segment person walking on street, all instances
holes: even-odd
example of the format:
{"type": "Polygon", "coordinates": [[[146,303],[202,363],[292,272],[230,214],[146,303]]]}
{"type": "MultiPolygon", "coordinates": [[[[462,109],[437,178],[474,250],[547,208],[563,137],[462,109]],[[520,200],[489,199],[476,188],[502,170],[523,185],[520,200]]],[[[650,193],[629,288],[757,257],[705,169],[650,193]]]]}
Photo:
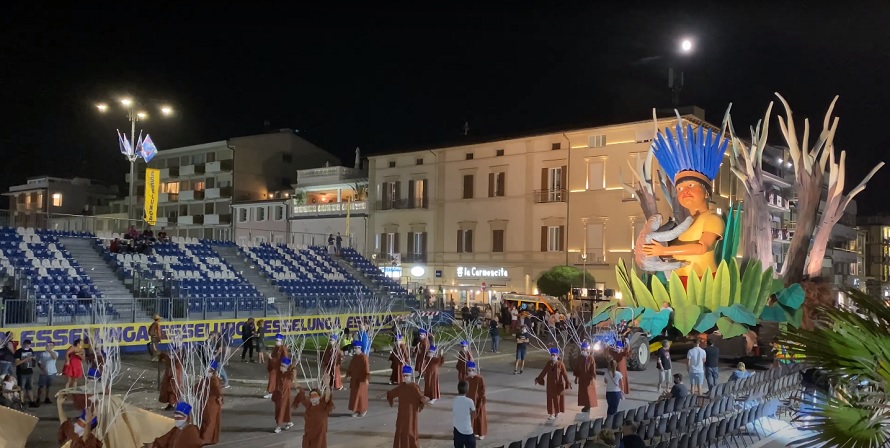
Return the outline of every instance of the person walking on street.
{"type": "Polygon", "coordinates": [[[622,386],[621,386],[623,374],[617,370],[617,362],[614,360],[609,360],[608,368],[604,376],[604,381],[606,386],[607,416],[615,414],[617,412],[619,404],[623,397],[622,386]]]}
{"type": "Polygon", "coordinates": [[[249,318],[242,326],[242,351],[241,356],[242,362],[253,362],[253,355],[255,344],[254,337],[256,329],[253,318],[249,318]]]}
{"type": "Polygon", "coordinates": [[[516,336],[516,357],[513,374],[520,374],[523,372],[528,345],[532,335],[528,332],[527,326],[522,326],[516,336]]]}
{"type": "Polygon", "coordinates": [[[715,346],[713,340],[709,339],[707,342],[707,347],[704,349],[706,358],[705,363],[705,376],[708,387],[708,394],[719,383],[719,348],[715,346]]]}
{"type": "Polygon", "coordinates": [[[663,390],[669,390],[672,386],[672,369],[670,353],[670,348],[671,342],[665,339],[662,343],[662,347],[656,351],[656,364],[659,374],[659,380],[657,388],[657,392],[660,396],[663,390]]]}
{"type": "Polygon", "coordinates": [[[499,345],[500,339],[498,317],[494,316],[493,318],[489,320],[489,331],[492,342],[492,353],[499,353],[499,345]]]}
{"type": "Polygon", "coordinates": [[[160,353],[159,346],[161,339],[161,332],[160,323],[161,319],[160,315],[156,314],[153,317],[153,321],[148,330],[148,333],[150,341],[148,345],[149,353],[152,360],[157,360],[160,353]]]}
{"type": "Polygon", "coordinates": [[[476,408],[472,399],[466,396],[468,391],[469,385],[465,380],[458,383],[458,396],[453,399],[452,406],[454,448],[476,448],[476,441],[472,423],[475,419],[476,408]]]}
{"type": "Polygon", "coordinates": [[[704,381],[704,363],[706,359],[706,352],[700,348],[701,341],[696,339],[694,346],[687,354],[687,367],[690,378],[691,387],[690,388],[691,393],[701,395],[702,393],[702,384],[704,381]]]}

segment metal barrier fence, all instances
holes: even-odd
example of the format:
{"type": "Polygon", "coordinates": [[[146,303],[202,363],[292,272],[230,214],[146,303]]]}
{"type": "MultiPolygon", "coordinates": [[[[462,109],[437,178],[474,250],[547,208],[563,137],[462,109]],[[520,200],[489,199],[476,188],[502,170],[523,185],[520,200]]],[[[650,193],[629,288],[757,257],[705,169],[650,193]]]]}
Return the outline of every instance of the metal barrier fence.
{"type": "MultiPolygon", "coordinates": [[[[312,298],[302,298],[301,303],[306,306],[298,306],[289,298],[251,299],[207,299],[159,297],[147,298],[56,299],[4,299],[0,305],[0,327],[70,325],[87,325],[103,323],[127,323],[146,322],[156,313],[168,321],[182,321],[278,317],[318,313],[347,312],[356,301],[356,296],[320,296],[312,298]]],[[[417,307],[409,300],[392,299],[392,311],[407,311],[417,307]]]]}

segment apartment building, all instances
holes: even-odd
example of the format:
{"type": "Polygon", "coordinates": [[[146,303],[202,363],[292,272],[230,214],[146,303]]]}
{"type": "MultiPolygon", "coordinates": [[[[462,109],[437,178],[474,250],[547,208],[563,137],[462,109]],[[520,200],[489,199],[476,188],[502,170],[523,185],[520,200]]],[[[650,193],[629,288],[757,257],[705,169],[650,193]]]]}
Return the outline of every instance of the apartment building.
{"type": "Polygon", "coordinates": [[[310,245],[326,245],[329,235],[341,235],[344,247],[352,247],[362,253],[366,251],[368,211],[367,194],[367,174],[363,169],[338,166],[324,166],[326,167],[297,170],[294,188],[273,194],[273,199],[237,202],[233,204],[235,241],[240,244],[287,243],[310,245]]]}
{"type": "Polygon", "coordinates": [[[70,217],[106,213],[110,211],[109,205],[118,195],[117,186],[109,186],[96,181],[84,178],[60,178],[48,176],[39,176],[27,179],[25,184],[11,186],[3,195],[9,198],[9,218],[4,225],[28,227],[51,227],[54,221],[68,221],[70,217]]]}
{"type": "Polygon", "coordinates": [[[858,216],[858,224],[864,237],[864,263],[863,276],[866,280],[866,292],[875,297],[882,297],[890,301],[890,216],[880,215],[876,216],[858,216]]]}
{"type": "MultiPolygon", "coordinates": [[[[296,170],[336,163],[336,157],[298,136],[289,128],[274,132],[159,151],[147,166],[160,169],[160,190],[157,228],[164,228],[169,235],[224,240],[232,240],[232,203],[239,201],[262,201],[274,199],[277,192],[291,188],[296,170]]],[[[143,204],[145,163],[138,163],[136,184],[137,204],[143,204]]],[[[273,216],[278,212],[270,210],[273,216]]]]}
{"type": "MultiPolygon", "coordinates": [[[[374,237],[375,258],[383,265],[400,264],[403,281],[439,286],[455,301],[486,301],[492,292],[536,293],[535,282],[542,272],[556,265],[576,265],[593,273],[598,283],[587,287],[600,289],[615,288],[614,267],[619,257],[631,264],[633,243],[644,221],[640,205],[620,187],[622,180],[631,181],[628,163],[646,155],[654,133],[652,121],[634,123],[541,134],[427,150],[369,157],[372,210],[370,224],[374,237]]],[[[726,164],[718,182],[727,185],[715,197],[715,207],[725,209],[739,191],[726,164]]],[[[660,120],[659,126],[676,125],[676,118],[660,120]]],[[[668,205],[659,202],[662,213],[669,214],[668,205]]],[[[683,121],[702,122],[697,117],[686,116],[683,121]]]]}

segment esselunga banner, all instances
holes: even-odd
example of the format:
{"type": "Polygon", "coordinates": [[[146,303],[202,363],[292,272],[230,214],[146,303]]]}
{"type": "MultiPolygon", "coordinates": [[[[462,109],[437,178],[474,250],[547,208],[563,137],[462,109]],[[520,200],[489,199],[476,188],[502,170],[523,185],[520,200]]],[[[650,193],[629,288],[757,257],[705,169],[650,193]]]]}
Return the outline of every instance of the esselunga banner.
{"type": "Polygon", "coordinates": [[[160,169],[146,168],[145,177],[145,188],[144,221],[150,226],[154,226],[157,222],[158,200],[160,181],[160,169]]]}
{"type": "MultiPolygon", "coordinates": [[[[119,341],[122,347],[144,345],[149,343],[148,329],[152,321],[141,323],[113,323],[105,325],[83,325],[35,326],[0,328],[1,333],[12,332],[14,340],[21,341],[31,339],[35,348],[43,347],[49,342],[54,342],[56,350],[66,350],[76,339],[84,339],[101,335],[119,341]]],[[[342,314],[255,318],[255,322],[263,321],[263,328],[267,337],[272,337],[276,334],[302,335],[328,333],[335,329],[357,330],[359,323],[363,321],[375,328],[388,326],[399,313],[371,313],[367,314],[342,314]]],[[[246,318],[241,319],[229,319],[161,322],[162,334],[166,337],[161,342],[168,342],[167,336],[173,334],[181,334],[184,342],[205,341],[212,332],[226,333],[239,340],[246,318]]]]}

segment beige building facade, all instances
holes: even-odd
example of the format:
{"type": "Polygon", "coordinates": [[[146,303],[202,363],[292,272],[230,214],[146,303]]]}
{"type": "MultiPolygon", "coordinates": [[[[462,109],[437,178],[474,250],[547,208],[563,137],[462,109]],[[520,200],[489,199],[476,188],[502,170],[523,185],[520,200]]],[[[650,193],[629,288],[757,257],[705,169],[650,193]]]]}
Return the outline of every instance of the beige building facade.
{"type": "MultiPolygon", "coordinates": [[[[499,292],[537,293],[536,282],[541,273],[557,265],[574,265],[588,270],[598,282],[586,288],[615,289],[615,265],[620,258],[631,264],[634,241],[645,220],[637,200],[621,187],[622,180],[631,182],[630,165],[647,153],[655,133],[652,120],[633,123],[576,130],[397,154],[369,157],[370,201],[373,205],[369,224],[373,257],[382,265],[399,264],[403,283],[436,286],[457,302],[485,302],[499,292]]],[[[742,193],[726,162],[718,178],[713,208],[723,210],[742,193]]],[[[659,120],[659,127],[676,125],[675,118],[659,120]]],[[[662,199],[658,205],[663,214],[670,215],[669,207],[662,199]]],[[[688,115],[682,121],[699,124],[702,120],[688,115]]]]}

